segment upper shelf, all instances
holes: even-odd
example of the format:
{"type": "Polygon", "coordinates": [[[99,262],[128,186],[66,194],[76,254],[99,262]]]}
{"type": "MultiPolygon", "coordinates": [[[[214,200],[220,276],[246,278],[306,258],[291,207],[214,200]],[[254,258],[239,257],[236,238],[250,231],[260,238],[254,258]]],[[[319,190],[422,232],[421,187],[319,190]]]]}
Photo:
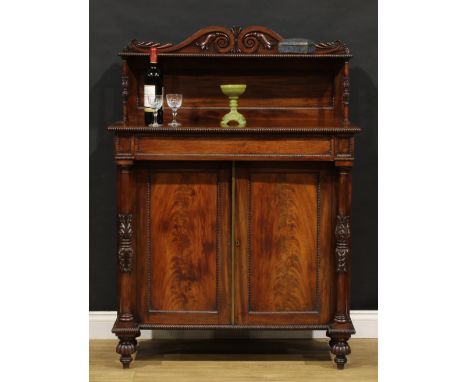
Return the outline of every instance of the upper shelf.
{"type": "Polygon", "coordinates": [[[314,54],[303,54],[279,53],[277,44],[282,41],[283,37],[277,33],[265,27],[259,26],[251,26],[243,29],[237,26],[230,28],[219,26],[210,26],[200,30],[178,44],[154,42],[140,42],[134,39],[118,54],[123,57],[130,56],[148,56],[151,47],[158,47],[158,56],[177,57],[256,57],[307,58],[339,58],[348,59],[352,57],[349,48],[339,40],[332,42],[322,42],[314,43],[315,49],[314,54]]]}

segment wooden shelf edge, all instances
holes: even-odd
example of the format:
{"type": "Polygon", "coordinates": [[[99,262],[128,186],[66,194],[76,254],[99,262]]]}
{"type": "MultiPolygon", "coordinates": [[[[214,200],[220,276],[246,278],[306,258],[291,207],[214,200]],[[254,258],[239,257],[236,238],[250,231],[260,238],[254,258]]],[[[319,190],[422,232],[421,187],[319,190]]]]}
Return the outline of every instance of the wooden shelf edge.
{"type": "Polygon", "coordinates": [[[155,128],[142,126],[124,126],[121,124],[113,124],[107,127],[108,131],[127,133],[169,134],[199,133],[228,134],[247,134],[252,133],[256,134],[269,133],[281,133],[285,134],[292,133],[323,134],[329,133],[334,134],[353,134],[361,132],[361,128],[351,125],[348,127],[277,127],[229,128],[201,127],[182,127],[178,128],[160,127],[155,128]]]}

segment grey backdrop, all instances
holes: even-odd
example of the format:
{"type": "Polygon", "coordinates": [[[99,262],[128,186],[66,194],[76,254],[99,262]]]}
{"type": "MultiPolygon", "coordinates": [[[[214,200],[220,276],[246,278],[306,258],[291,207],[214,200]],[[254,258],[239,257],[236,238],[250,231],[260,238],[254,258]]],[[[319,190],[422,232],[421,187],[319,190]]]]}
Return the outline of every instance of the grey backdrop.
{"type": "Polygon", "coordinates": [[[90,310],[117,310],[116,285],[115,170],[113,162],[112,135],[105,130],[108,124],[121,118],[120,60],[117,54],[132,38],[178,43],[199,29],[209,25],[239,26],[260,25],[267,26],[285,37],[305,37],[318,41],[330,41],[340,39],[347,43],[354,56],[350,65],[351,86],[350,119],[364,129],[357,139],[357,153],[353,181],[353,260],[352,309],[377,309],[377,0],[292,0],[284,1],[261,0],[211,1],[191,0],[187,1],[125,0],[90,0],[90,310]]]}

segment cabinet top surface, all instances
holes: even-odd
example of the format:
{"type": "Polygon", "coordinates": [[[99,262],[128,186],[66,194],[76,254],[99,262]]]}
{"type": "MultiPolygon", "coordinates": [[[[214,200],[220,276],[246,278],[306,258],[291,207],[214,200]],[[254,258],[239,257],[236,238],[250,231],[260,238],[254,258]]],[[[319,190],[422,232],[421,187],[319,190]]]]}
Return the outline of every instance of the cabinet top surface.
{"type": "Polygon", "coordinates": [[[222,128],[218,126],[210,126],[206,124],[192,124],[175,128],[167,126],[159,127],[137,126],[125,126],[121,120],[108,126],[108,131],[131,133],[166,134],[164,133],[174,134],[187,133],[230,134],[264,134],[275,133],[279,134],[284,133],[325,134],[352,134],[359,133],[362,129],[352,123],[345,127],[327,125],[310,127],[311,126],[281,126],[277,124],[279,126],[254,126],[242,128],[231,127],[229,128],[222,128]]]}

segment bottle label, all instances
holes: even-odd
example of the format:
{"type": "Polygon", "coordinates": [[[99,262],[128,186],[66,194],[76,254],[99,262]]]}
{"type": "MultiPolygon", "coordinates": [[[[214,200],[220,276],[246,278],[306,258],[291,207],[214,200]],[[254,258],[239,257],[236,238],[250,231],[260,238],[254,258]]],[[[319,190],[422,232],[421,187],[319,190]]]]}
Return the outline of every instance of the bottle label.
{"type": "Polygon", "coordinates": [[[144,85],[144,107],[146,108],[150,108],[151,110],[151,107],[148,102],[147,99],[147,95],[155,95],[156,93],[156,86],[154,85],[144,85]]]}

